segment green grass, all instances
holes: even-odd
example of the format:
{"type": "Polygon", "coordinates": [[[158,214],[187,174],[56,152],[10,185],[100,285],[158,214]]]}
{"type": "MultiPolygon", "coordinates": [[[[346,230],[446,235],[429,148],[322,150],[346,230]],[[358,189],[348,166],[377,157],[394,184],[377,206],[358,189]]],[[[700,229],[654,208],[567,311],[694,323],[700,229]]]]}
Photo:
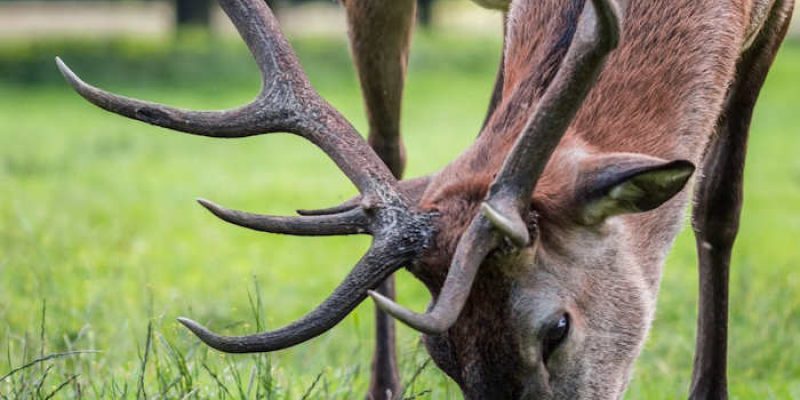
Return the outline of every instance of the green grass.
{"type": "MultiPolygon", "coordinates": [[[[369,245],[366,238],[300,238],[258,234],[220,222],[192,201],[200,195],[237,209],[287,215],[297,208],[325,207],[347,198],[355,191],[319,150],[291,135],[271,135],[227,142],[175,134],[98,111],[60,84],[24,86],[6,82],[0,86],[0,352],[0,376],[46,354],[90,349],[101,353],[71,355],[36,364],[0,382],[0,395],[43,397],[58,389],[57,396],[99,398],[126,397],[206,398],[270,396],[274,398],[359,398],[367,389],[372,342],[372,306],[367,302],[330,332],[303,345],[267,356],[231,356],[209,351],[174,320],[184,314],[228,333],[245,333],[286,324],[323,300],[369,245]]],[[[732,273],[730,375],[733,398],[800,398],[800,159],[795,156],[800,148],[800,44],[785,46],[761,99],[753,127],[744,216],[732,273]]],[[[441,168],[471,142],[484,115],[499,46],[497,42],[418,36],[412,60],[404,114],[411,177],[441,168]]],[[[666,267],[656,321],[626,398],[667,399],[686,397],[692,358],[697,278],[691,236],[682,234],[666,267]]],[[[122,93],[186,107],[221,108],[249,100],[258,87],[255,69],[240,46],[225,52],[228,64],[209,66],[209,70],[161,77],[140,73],[132,84],[122,74],[82,72],[102,70],[102,64],[76,64],[76,71],[88,80],[122,93]]],[[[296,44],[314,85],[362,131],[365,126],[361,101],[343,42],[306,40],[296,44]]],[[[423,392],[422,398],[461,398],[456,386],[432,366],[424,368],[406,395],[423,392]]],[[[415,333],[400,326],[399,349],[404,379],[410,379],[427,359],[415,333]]],[[[405,273],[399,273],[399,291],[402,303],[421,310],[429,300],[425,289],[405,273]]]]}

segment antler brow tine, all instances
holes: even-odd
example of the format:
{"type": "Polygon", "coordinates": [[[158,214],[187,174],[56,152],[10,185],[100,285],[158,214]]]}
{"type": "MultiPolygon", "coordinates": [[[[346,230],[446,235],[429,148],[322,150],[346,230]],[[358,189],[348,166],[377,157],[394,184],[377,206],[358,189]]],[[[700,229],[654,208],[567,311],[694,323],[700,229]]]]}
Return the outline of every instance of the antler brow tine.
{"type": "Polygon", "coordinates": [[[433,306],[429,311],[423,314],[417,314],[405,308],[376,292],[369,293],[378,307],[414,329],[427,334],[440,334],[448,329],[455,323],[463,308],[470,293],[471,286],[483,260],[500,242],[500,237],[483,216],[479,214],[473,220],[465,233],[460,239],[443,287],[433,306]]]}
{"type": "Polygon", "coordinates": [[[197,199],[198,203],[210,211],[214,215],[227,222],[257,231],[304,236],[316,236],[360,234],[369,232],[369,219],[362,209],[354,208],[340,213],[320,216],[284,217],[276,216],[269,216],[228,209],[204,199],[197,199]]]}

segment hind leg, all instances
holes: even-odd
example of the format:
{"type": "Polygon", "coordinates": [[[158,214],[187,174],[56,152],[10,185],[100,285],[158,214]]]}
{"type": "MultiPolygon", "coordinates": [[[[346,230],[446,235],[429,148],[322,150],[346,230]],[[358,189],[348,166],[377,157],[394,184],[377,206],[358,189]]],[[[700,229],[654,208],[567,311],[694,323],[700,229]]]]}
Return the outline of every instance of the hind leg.
{"type": "MultiPolygon", "coordinates": [[[[405,165],[405,153],[400,130],[401,104],[416,4],[415,0],[343,0],[347,13],[351,48],[360,81],[369,123],[368,140],[371,146],[398,179],[402,177],[405,165]]],[[[402,393],[396,358],[395,328],[393,319],[376,308],[375,312],[376,334],[371,381],[367,398],[374,400],[392,399],[402,393]]],[[[377,290],[382,294],[393,299],[395,295],[394,277],[389,277],[377,290]]]]}
{"type": "Polygon", "coordinates": [[[765,25],[753,44],[743,55],[737,68],[737,81],[730,89],[726,106],[705,159],[701,176],[696,189],[693,219],[699,262],[699,301],[695,357],[690,395],[690,399],[727,399],[727,347],[728,283],[731,252],[738,230],[743,191],[743,173],[749,128],[754,106],[771,64],[787,30],[792,9],[792,1],[779,1],[775,4],[765,25]]]}

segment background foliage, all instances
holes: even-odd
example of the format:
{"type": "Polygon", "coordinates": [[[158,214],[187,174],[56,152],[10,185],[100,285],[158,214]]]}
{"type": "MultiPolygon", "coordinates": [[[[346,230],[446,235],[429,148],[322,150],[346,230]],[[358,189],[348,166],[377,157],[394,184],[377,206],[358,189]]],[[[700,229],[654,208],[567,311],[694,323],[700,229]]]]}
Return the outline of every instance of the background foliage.
{"type": "MultiPolygon", "coordinates": [[[[193,108],[221,108],[245,102],[258,91],[257,72],[241,43],[199,35],[184,35],[176,42],[117,40],[24,42],[0,44],[0,351],[0,397],[124,398],[354,398],[366,391],[372,340],[372,305],[364,304],[334,330],[311,342],[268,356],[224,356],[208,350],[173,320],[185,314],[226,333],[244,333],[281,325],[303,314],[324,298],[367,248],[366,238],[295,238],[255,233],[222,223],[191,202],[198,194],[237,209],[276,214],[334,204],[353,195],[353,189],[320,152],[298,138],[284,135],[224,141],[179,135],[107,114],[86,104],[64,85],[51,60],[58,53],[89,81],[125,94],[193,108]],[[64,355],[13,371],[47,354],[64,355]],[[74,350],[95,350],[99,353],[62,354],[74,350]]],[[[800,246],[800,160],[795,156],[800,146],[800,82],[800,44],[785,45],[760,102],[752,132],[745,212],[732,273],[730,362],[732,398],[800,398],[800,246]]],[[[410,157],[409,178],[441,168],[471,142],[483,117],[499,54],[498,40],[457,37],[434,31],[416,36],[403,119],[410,157]]],[[[696,284],[693,242],[687,231],[679,239],[666,268],[656,321],[628,391],[628,399],[685,398],[692,359],[696,284]]],[[[307,38],[293,41],[315,87],[363,131],[365,126],[358,88],[344,41],[307,38]]],[[[458,389],[429,363],[415,333],[400,326],[400,355],[408,397],[459,398],[458,389]]],[[[422,310],[429,299],[423,287],[402,272],[398,288],[403,303],[422,310]]]]}

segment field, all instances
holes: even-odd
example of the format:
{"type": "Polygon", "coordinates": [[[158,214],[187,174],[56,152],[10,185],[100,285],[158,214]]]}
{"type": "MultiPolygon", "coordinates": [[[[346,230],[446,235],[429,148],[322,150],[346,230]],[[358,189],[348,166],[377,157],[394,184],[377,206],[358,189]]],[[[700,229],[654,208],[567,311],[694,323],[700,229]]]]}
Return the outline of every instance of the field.
{"type": "MultiPolygon", "coordinates": [[[[295,208],[325,207],[350,197],[355,191],[322,153],[295,136],[275,135],[225,141],[174,134],[108,114],[87,105],[58,80],[50,53],[44,52],[38,68],[47,69],[49,83],[22,86],[6,79],[0,86],[0,352],[0,397],[121,398],[358,398],[367,390],[372,339],[372,305],[366,302],[332,331],[310,342],[267,356],[227,356],[208,350],[174,320],[188,315],[222,332],[241,334],[283,325],[311,309],[331,291],[368,246],[368,238],[295,238],[255,233],[220,222],[192,201],[199,195],[233,208],[272,214],[291,214],[295,208]],[[48,354],[59,356],[15,372],[15,368],[48,354]],[[93,353],[62,354],[80,350],[98,351],[93,353]]],[[[746,180],[746,204],[732,272],[730,375],[732,399],[800,398],[800,180],[800,43],[787,43],[763,92],[754,122],[746,180]]],[[[416,38],[403,119],[409,155],[409,178],[441,168],[471,142],[484,115],[500,43],[423,34],[416,38]]],[[[203,72],[204,64],[188,63],[183,57],[170,64],[171,76],[147,67],[151,54],[143,50],[138,63],[125,69],[102,55],[74,66],[88,80],[125,94],[186,107],[223,108],[247,101],[258,88],[256,71],[240,44],[221,43],[224,53],[212,67],[224,73],[203,72]]],[[[692,238],[689,231],[682,233],[666,267],[655,323],[626,399],[669,399],[686,397],[692,360],[697,278],[692,238]]],[[[363,110],[344,42],[303,38],[295,44],[316,88],[363,131],[363,110]]],[[[458,388],[430,364],[415,332],[400,326],[399,350],[408,398],[459,399],[458,388]]],[[[425,289],[405,272],[399,274],[400,301],[420,311],[429,300],[425,289]]]]}

